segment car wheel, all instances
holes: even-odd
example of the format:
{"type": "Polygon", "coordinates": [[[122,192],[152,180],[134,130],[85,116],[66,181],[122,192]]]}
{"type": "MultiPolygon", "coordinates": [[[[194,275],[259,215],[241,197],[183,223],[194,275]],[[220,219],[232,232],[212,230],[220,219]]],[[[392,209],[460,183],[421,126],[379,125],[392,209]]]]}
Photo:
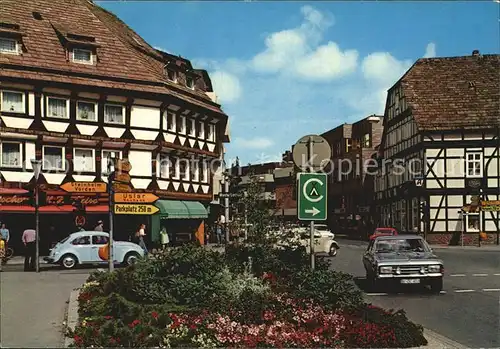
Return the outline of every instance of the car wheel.
{"type": "Polygon", "coordinates": [[[432,293],[438,294],[442,291],[443,287],[443,278],[441,277],[442,278],[438,278],[431,280],[430,284],[430,288],[432,293]]]}
{"type": "Polygon", "coordinates": [[[335,245],[332,244],[330,247],[329,254],[331,257],[335,257],[337,255],[337,251],[338,251],[335,245]]]}
{"type": "Polygon", "coordinates": [[[78,261],[77,257],[72,254],[67,254],[62,257],[61,256],[60,262],[61,266],[66,269],[71,269],[75,268],[78,263],[78,261]]]}
{"type": "Polygon", "coordinates": [[[136,252],[130,252],[128,253],[127,253],[124,259],[124,264],[127,266],[134,265],[140,257],[140,255],[136,252]]]}

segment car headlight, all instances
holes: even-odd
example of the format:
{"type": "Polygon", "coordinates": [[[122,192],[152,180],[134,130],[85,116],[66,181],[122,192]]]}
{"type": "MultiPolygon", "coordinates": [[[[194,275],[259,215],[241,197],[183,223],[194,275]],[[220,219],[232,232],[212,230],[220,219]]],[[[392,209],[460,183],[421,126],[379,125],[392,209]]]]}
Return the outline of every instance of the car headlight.
{"type": "Polygon", "coordinates": [[[429,265],[428,268],[428,272],[433,273],[437,273],[441,271],[441,265],[429,265]]]}
{"type": "Polygon", "coordinates": [[[392,274],[393,270],[392,266],[382,266],[384,267],[380,267],[380,274],[392,274]]]}

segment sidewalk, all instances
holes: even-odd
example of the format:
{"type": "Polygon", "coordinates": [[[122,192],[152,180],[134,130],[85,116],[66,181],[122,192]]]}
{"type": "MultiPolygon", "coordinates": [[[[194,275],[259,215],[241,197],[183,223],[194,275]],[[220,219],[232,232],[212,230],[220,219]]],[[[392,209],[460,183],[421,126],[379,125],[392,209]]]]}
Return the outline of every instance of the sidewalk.
{"type": "MultiPolygon", "coordinates": [[[[13,257],[7,261],[7,263],[3,265],[24,265],[24,256],[15,256],[13,257]]],[[[40,256],[40,265],[44,265],[47,263],[42,259],[46,256],[40,256]]]]}
{"type": "Polygon", "coordinates": [[[0,307],[1,311],[0,318],[1,347],[34,348],[58,348],[63,347],[63,324],[66,306],[70,292],[84,283],[88,277],[88,271],[83,271],[71,274],[62,274],[57,271],[46,271],[39,273],[32,273],[5,271],[0,274],[0,290],[1,294],[0,307]]]}

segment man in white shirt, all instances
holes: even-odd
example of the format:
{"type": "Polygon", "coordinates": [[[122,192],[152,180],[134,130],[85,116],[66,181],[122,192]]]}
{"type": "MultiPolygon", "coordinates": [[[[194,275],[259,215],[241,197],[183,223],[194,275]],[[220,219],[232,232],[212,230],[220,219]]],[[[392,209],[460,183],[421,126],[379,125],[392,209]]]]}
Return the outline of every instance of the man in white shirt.
{"type": "Polygon", "coordinates": [[[35,271],[36,245],[36,231],[32,229],[26,229],[23,233],[22,237],[22,241],[25,246],[25,254],[24,271],[35,271]]]}

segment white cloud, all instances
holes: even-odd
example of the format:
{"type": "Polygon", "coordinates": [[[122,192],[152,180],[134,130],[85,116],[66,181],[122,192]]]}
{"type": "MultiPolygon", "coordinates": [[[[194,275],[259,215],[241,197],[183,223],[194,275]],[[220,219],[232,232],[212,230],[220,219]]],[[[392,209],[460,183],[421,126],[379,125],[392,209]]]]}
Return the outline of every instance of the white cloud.
{"type": "Polygon", "coordinates": [[[333,24],[333,16],[319,11],[310,6],[302,6],[301,11],[304,20],[296,26],[265,35],[264,48],[246,60],[239,57],[229,58],[223,61],[197,60],[197,64],[208,70],[216,92],[220,96],[223,108],[231,120],[231,142],[228,146],[228,157],[239,156],[243,163],[273,161],[305,134],[320,134],[345,122],[353,122],[374,113],[383,114],[388,89],[395,84],[413,63],[413,59],[402,59],[387,52],[379,51],[360,56],[359,51],[353,48],[341,48],[337,43],[323,39],[327,31],[333,24]]]}
{"type": "Polygon", "coordinates": [[[274,143],[272,140],[264,137],[258,137],[254,138],[247,138],[249,139],[241,138],[236,138],[234,141],[235,146],[239,148],[252,149],[263,149],[271,147],[274,143]]]}
{"type": "Polygon", "coordinates": [[[431,58],[436,57],[436,44],[432,42],[431,42],[427,45],[426,50],[424,56],[424,58],[431,58]]]}
{"type": "Polygon", "coordinates": [[[232,103],[238,100],[242,94],[242,90],[239,78],[237,76],[225,71],[220,70],[210,73],[210,77],[213,85],[214,91],[222,103],[232,103]]]}
{"type": "Polygon", "coordinates": [[[331,41],[319,46],[323,37],[324,31],[333,25],[333,17],[326,13],[322,13],[310,6],[302,6],[301,11],[304,19],[301,25],[293,29],[289,29],[270,34],[265,39],[265,50],[257,54],[251,61],[251,67],[258,72],[291,74],[306,80],[315,81],[328,81],[354,72],[357,66],[358,54],[357,50],[350,50],[342,51],[338,44],[331,41]]]}

